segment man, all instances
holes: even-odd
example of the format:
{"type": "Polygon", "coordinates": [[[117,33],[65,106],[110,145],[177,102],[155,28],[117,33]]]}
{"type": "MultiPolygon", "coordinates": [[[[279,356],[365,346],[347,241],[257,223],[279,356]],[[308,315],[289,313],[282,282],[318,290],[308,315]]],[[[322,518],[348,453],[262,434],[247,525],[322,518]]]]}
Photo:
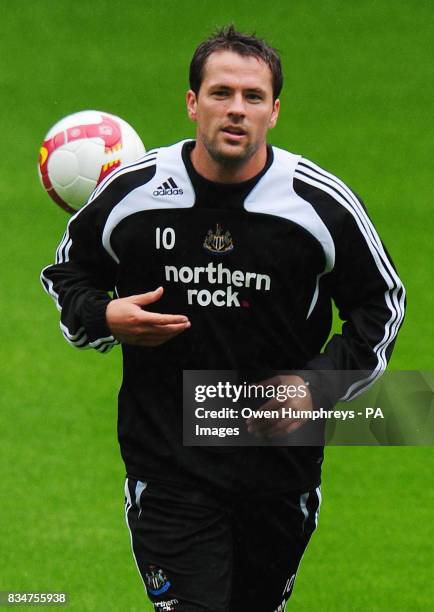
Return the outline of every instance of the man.
{"type": "MultiPolygon", "coordinates": [[[[127,471],[126,512],[136,563],[155,610],[226,612],[283,610],[292,590],[299,562],[317,522],[320,502],[320,473],[323,454],[321,447],[260,447],[216,449],[182,446],[182,370],[217,370],[308,370],[312,392],[285,405],[310,410],[313,406],[352,398],[370,385],[384,370],[404,313],[404,289],[359,199],[337,178],[302,157],[266,144],[267,131],[275,126],[279,114],[282,77],[279,55],[264,42],[229,27],[200,44],[191,62],[187,112],[197,126],[196,139],[151,151],[138,161],[114,172],[96,189],[87,206],[72,218],[56,254],[56,263],[42,271],[42,282],[61,310],[61,328],[66,339],[75,346],[107,352],[116,342],[123,344],[124,376],[119,396],[119,440],[127,471]],[[324,370],[369,370],[345,386],[324,386],[324,370]],[[341,335],[335,335],[321,352],[330,331],[332,297],[345,321],[341,335]]],[[[275,423],[249,421],[249,431],[273,438],[300,428],[303,422],[282,420],[275,423]]],[[[305,382],[295,374],[274,381],[305,382]]]]}

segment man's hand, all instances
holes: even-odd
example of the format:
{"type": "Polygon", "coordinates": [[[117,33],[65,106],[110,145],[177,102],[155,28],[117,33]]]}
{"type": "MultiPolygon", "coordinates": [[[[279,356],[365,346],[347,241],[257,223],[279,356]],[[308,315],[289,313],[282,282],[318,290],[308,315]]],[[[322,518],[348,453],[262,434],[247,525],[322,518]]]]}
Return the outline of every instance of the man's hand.
{"type": "Polygon", "coordinates": [[[159,300],[163,294],[164,288],[160,287],[154,291],[113,300],[108,305],[106,311],[106,318],[108,326],[114,337],[122,343],[127,344],[153,347],[161,345],[189,328],[191,324],[186,316],[155,313],[147,311],[142,308],[159,300]]]}
{"type": "MultiPolygon", "coordinates": [[[[309,413],[313,410],[312,398],[308,387],[305,382],[301,377],[293,375],[282,375],[260,382],[262,386],[272,385],[276,387],[283,384],[287,388],[294,387],[297,391],[294,397],[279,401],[275,398],[271,399],[261,406],[259,410],[273,410],[282,414],[282,409],[287,410],[290,408],[294,411],[303,411],[309,413]]],[[[248,432],[258,437],[281,437],[292,433],[304,424],[309,418],[291,418],[282,416],[279,418],[255,418],[251,417],[246,421],[248,432]]]]}

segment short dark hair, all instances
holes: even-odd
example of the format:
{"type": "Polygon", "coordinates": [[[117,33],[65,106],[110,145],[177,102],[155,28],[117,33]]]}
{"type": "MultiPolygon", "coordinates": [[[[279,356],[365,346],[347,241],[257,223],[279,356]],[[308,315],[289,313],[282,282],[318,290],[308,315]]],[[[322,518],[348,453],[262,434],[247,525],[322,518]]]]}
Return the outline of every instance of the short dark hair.
{"type": "Polygon", "coordinates": [[[198,95],[203,78],[204,67],[207,59],[213,53],[217,51],[226,50],[232,51],[243,56],[252,56],[265,62],[270,68],[272,75],[272,79],[273,99],[277,99],[281,91],[283,83],[283,77],[281,63],[278,52],[265,41],[259,38],[254,34],[249,35],[238,32],[235,28],[233,23],[218,30],[198,46],[195,51],[190,64],[189,75],[190,88],[198,95]]]}

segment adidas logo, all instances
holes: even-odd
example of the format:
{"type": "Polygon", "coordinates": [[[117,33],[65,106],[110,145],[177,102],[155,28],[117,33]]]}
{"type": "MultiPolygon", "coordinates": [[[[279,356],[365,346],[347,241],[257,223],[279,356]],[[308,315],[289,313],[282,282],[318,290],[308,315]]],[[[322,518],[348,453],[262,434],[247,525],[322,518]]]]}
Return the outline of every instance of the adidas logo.
{"type": "Polygon", "coordinates": [[[153,196],[176,195],[183,195],[183,190],[177,186],[175,182],[172,177],[170,177],[165,181],[153,191],[153,196]]]}

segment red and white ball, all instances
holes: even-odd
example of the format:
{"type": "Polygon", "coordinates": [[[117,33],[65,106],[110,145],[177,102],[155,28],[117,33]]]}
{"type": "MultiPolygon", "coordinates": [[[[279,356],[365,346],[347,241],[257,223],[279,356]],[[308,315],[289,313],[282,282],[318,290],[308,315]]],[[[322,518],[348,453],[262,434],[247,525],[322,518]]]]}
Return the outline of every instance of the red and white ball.
{"type": "Polygon", "coordinates": [[[88,110],[69,115],[58,122],[49,130],[40,149],[38,167],[39,176],[46,191],[57,204],[69,213],[73,213],[83,206],[96,186],[110,173],[124,163],[130,162],[145,154],[145,148],[140,138],[133,128],[123,119],[108,113],[92,110],[88,110]]]}

